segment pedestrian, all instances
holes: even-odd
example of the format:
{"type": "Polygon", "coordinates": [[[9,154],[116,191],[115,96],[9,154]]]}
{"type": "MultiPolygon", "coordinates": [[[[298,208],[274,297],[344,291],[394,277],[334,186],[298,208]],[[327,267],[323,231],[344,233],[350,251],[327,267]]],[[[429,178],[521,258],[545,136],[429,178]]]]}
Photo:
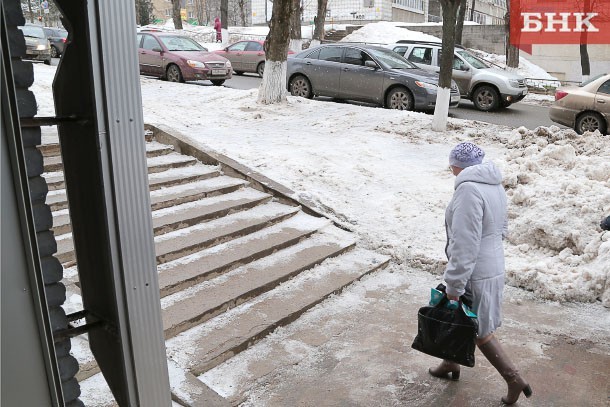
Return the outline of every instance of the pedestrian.
{"type": "MultiPolygon", "coordinates": [[[[529,398],[532,393],[531,387],[521,376],[493,334],[500,327],[505,271],[503,240],[507,234],[507,199],[502,183],[502,175],[499,169],[490,161],[483,163],[484,151],[473,143],[463,142],[453,148],[449,157],[450,169],[455,177],[454,194],[445,212],[445,225],[447,237],[446,251],[448,262],[444,275],[448,300],[457,300],[464,294],[472,299],[472,309],[477,314],[479,325],[476,343],[483,354],[498,371],[507,383],[509,392],[501,400],[506,404],[516,403],[522,391],[529,398]]],[[[449,378],[449,372],[453,381],[459,378],[460,366],[456,363],[445,360],[437,367],[429,369],[429,373],[435,377],[449,378]]]]}
{"type": "Polygon", "coordinates": [[[216,32],[216,42],[222,42],[222,26],[219,17],[215,17],[214,24],[214,28],[216,32]]]}
{"type": "Polygon", "coordinates": [[[610,230],[610,216],[608,216],[600,222],[600,228],[603,230],[610,230]]]}

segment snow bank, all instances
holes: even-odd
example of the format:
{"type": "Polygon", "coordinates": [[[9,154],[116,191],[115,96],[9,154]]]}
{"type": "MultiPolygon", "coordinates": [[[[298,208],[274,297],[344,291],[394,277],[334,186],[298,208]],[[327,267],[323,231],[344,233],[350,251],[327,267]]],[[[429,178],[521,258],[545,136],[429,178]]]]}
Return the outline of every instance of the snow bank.
{"type": "Polygon", "coordinates": [[[355,31],[340,41],[345,42],[361,42],[386,44],[396,42],[400,40],[413,40],[424,41],[441,42],[441,39],[431,35],[418,31],[414,31],[404,28],[397,27],[395,23],[387,22],[380,22],[376,23],[370,23],[355,31]]]}
{"type": "Polygon", "coordinates": [[[514,131],[506,144],[505,185],[510,202],[509,209],[510,231],[507,260],[507,277],[511,284],[532,290],[544,298],[556,300],[593,301],[601,297],[605,306],[610,307],[610,232],[603,232],[598,228],[601,218],[610,214],[610,138],[603,136],[598,132],[579,135],[571,129],[562,129],[552,126],[528,130],[522,127],[514,131]]]}

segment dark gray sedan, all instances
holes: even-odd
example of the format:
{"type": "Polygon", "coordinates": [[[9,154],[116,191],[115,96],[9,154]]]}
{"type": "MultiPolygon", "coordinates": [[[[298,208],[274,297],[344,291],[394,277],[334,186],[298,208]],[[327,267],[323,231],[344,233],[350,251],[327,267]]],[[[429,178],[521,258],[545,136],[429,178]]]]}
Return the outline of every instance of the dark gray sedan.
{"type": "MultiPolygon", "coordinates": [[[[287,60],[287,76],[288,90],[292,95],[310,98],[314,96],[326,96],[338,99],[351,100],[374,103],[387,108],[405,110],[430,110],[434,108],[436,101],[438,74],[424,71],[394,52],[382,47],[348,43],[344,44],[328,44],[308,49],[287,60]]],[[[450,107],[459,106],[460,96],[456,84],[452,82],[450,107]]]]}

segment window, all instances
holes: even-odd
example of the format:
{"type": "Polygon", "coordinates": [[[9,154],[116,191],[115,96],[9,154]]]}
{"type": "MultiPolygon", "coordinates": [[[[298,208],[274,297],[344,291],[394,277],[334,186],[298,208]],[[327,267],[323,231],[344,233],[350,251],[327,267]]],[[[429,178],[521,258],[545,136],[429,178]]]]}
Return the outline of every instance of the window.
{"type": "Polygon", "coordinates": [[[422,14],[424,11],[425,4],[424,0],[392,0],[392,6],[395,7],[417,12],[422,14]]]}
{"type": "Polygon", "coordinates": [[[411,53],[408,58],[408,60],[415,63],[419,63],[429,65],[431,65],[432,61],[432,49],[427,47],[414,47],[411,53]]]}
{"type": "Polygon", "coordinates": [[[599,93],[607,94],[610,95],[610,80],[608,80],[599,87],[598,92],[599,93]]]}
{"type": "Polygon", "coordinates": [[[153,37],[149,35],[145,35],[143,41],[142,48],[148,50],[153,50],[153,48],[161,48],[161,47],[158,41],[153,37]]]}
{"type": "Polygon", "coordinates": [[[408,49],[407,47],[403,46],[398,46],[393,49],[393,51],[401,55],[402,56],[404,56],[408,49]]]}
{"type": "Polygon", "coordinates": [[[309,54],[304,58],[308,59],[319,59],[320,51],[320,49],[317,49],[317,50],[309,54]]]}
{"type": "Polygon", "coordinates": [[[141,46],[142,34],[137,34],[137,45],[136,43],[137,48],[141,48],[141,46]]]}
{"type": "Polygon", "coordinates": [[[244,51],[248,43],[249,42],[239,42],[233,45],[228,48],[228,51],[234,51],[232,52],[239,51],[244,51]]]}
{"type": "Polygon", "coordinates": [[[319,59],[331,62],[340,62],[343,51],[343,47],[328,47],[320,49],[319,59]]]}
{"type": "MultiPolygon", "coordinates": [[[[452,69],[459,70],[463,70],[466,65],[460,58],[454,55],[453,64],[452,69]]],[[[440,66],[442,54],[442,50],[438,49],[438,56],[437,65],[440,66]]]]}
{"type": "Polygon", "coordinates": [[[189,19],[193,19],[194,17],[194,13],[193,11],[189,11],[188,13],[188,17],[189,19]]]}
{"type": "Polygon", "coordinates": [[[371,8],[375,6],[374,5],[375,0],[363,0],[363,7],[367,8],[371,8]]]}
{"type": "Polygon", "coordinates": [[[167,17],[171,17],[172,15],[172,9],[165,9],[165,16],[167,17]]]}
{"type": "Polygon", "coordinates": [[[355,65],[360,65],[360,66],[364,65],[364,63],[363,52],[357,49],[353,48],[346,48],[345,54],[344,57],[344,63],[355,65]]]}
{"type": "Polygon", "coordinates": [[[263,51],[263,45],[258,42],[252,41],[250,42],[248,42],[246,47],[245,50],[248,51],[263,51]]]}

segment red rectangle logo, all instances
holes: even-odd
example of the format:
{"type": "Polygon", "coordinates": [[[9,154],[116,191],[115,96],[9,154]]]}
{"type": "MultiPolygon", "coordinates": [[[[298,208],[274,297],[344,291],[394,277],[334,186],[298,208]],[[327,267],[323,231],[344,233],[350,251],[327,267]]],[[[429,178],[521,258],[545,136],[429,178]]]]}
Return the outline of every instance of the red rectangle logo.
{"type": "Polygon", "coordinates": [[[510,0],[510,43],[521,48],[537,44],[610,44],[610,0],[510,0]]]}

